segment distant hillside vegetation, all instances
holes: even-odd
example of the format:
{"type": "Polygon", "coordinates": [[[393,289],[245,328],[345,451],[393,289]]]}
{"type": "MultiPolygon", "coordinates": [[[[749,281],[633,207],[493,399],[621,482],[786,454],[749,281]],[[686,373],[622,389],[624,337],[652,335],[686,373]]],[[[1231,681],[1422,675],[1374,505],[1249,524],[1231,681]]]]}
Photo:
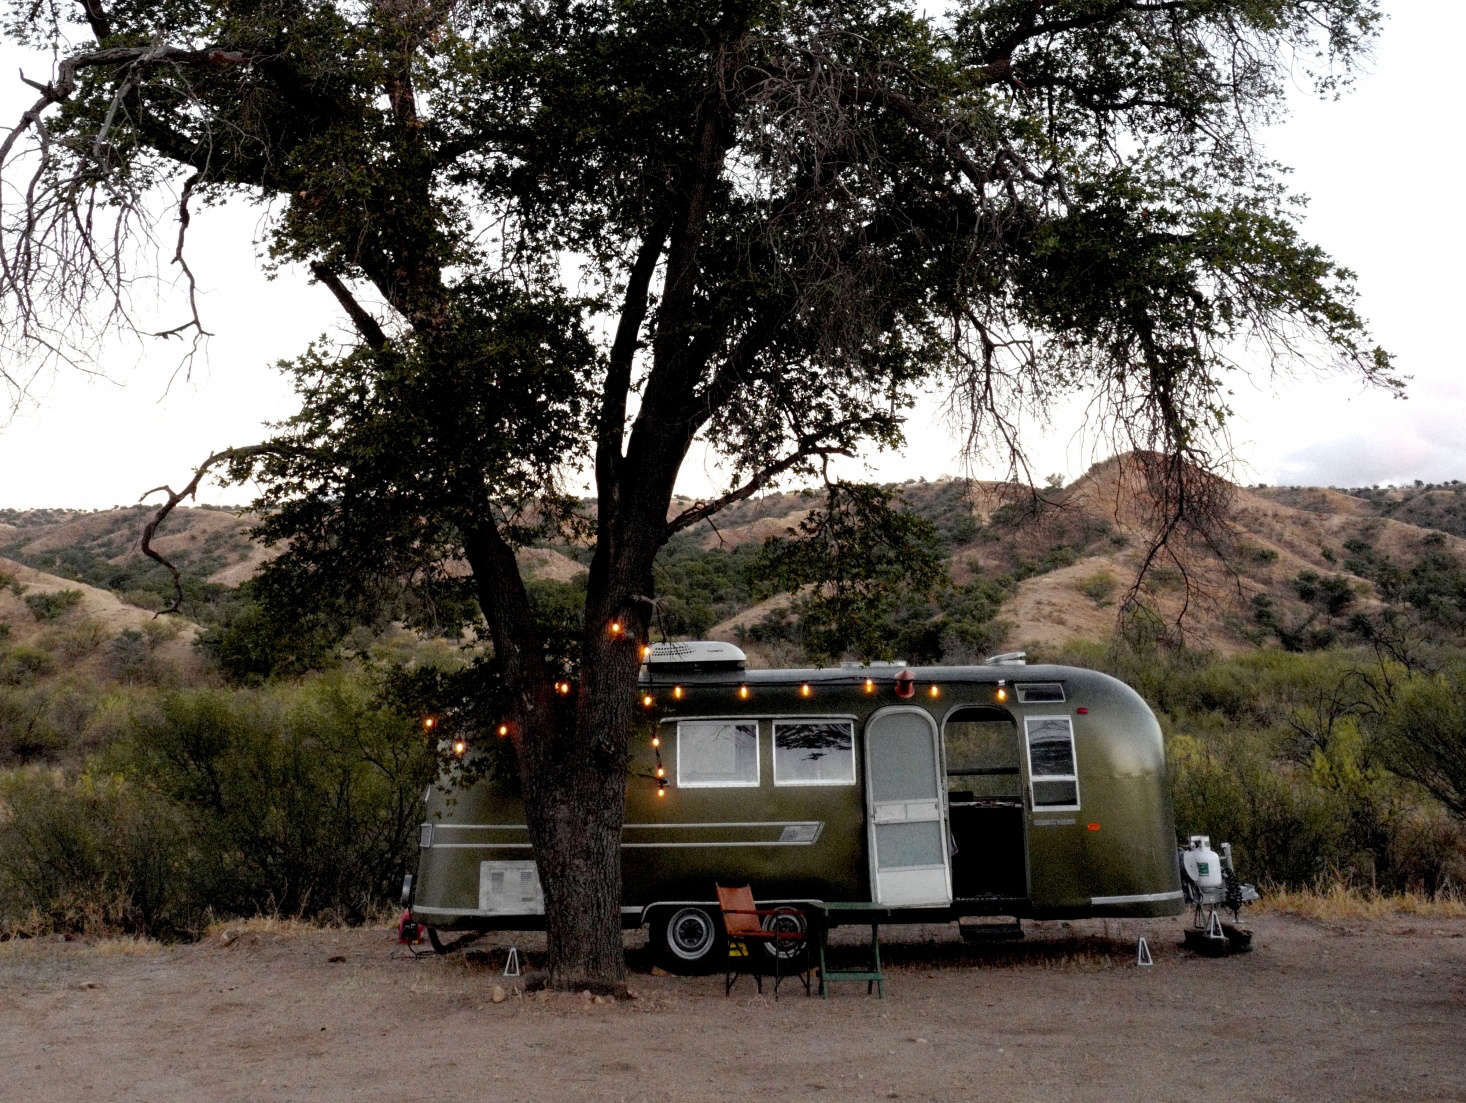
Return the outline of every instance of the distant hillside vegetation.
{"type": "MultiPolygon", "coordinates": [[[[1303,650],[1368,639],[1382,617],[1405,614],[1450,639],[1466,636],[1466,483],[1358,489],[1235,487],[1215,546],[1180,546],[1158,560],[1136,590],[1136,576],[1155,528],[1154,505],[1131,457],[1102,462],[1070,486],[1037,491],[1012,485],[954,480],[912,481],[891,488],[901,507],[929,522],[949,579],[937,593],[892,615],[891,650],[915,661],[971,661],[995,650],[1058,648],[1076,640],[1108,638],[1119,628],[1228,654],[1268,645],[1303,650]]],[[[711,637],[739,642],[761,663],[802,661],[801,627],[786,594],[773,592],[762,553],[766,540],[789,535],[823,500],[822,492],[778,492],[742,502],[669,542],[657,565],[660,631],[671,637],[711,637]]],[[[60,581],[81,583],[143,613],[159,610],[173,592],[167,572],[138,553],[137,540],[151,509],[136,507],[92,512],[66,510],[0,511],[0,555],[60,581]]],[[[186,621],[216,631],[237,621],[248,598],[237,589],[271,554],[250,538],[253,516],[201,506],[175,511],[156,544],[184,573],[186,621]]],[[[536,586],[571,607],[584,579],[585,548],[563,546],[524,549],[520,562],[536,586]]]]}

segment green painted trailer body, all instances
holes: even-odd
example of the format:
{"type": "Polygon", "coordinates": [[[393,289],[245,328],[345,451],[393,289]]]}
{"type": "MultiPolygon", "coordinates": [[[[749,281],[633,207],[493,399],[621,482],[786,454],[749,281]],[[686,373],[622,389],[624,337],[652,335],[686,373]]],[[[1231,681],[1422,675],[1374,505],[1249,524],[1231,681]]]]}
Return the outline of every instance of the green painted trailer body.
{"type": "MultiPolygon", "coordinates": [[[[714,883],[751,883],[760,902],[868,902],[888,919],[926,922],[979,914],[1035,918],[1172,915],[1183,909],[1162,733],[1152,712],[1132,689],[1105,674],[1067,666],[993,665],[908,668],[892,665],[789,670],[643,668],[646,729],[632,738],[623,839],[623,915],[628,926],[653,923],[671,908],[712,901],[714,883]]],[[[542,925],[542,908],[521,804],[505,787],[483,782],[460,792],[430,791],[410,909],[423,923],[446,929],[518,929],[542,925]]]]}

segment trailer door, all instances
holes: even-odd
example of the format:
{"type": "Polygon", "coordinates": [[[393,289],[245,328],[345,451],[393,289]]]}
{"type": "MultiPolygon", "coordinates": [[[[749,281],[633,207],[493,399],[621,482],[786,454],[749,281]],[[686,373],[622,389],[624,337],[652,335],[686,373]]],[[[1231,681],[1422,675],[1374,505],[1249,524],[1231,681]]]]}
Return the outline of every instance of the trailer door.
{"type": "Polygon", "coordinates": [[[866,725],[867,810],[874,901],[887,906],[948,906],[952,901],[947,829],[944,820],[937,726],[921,709],[899,706],[876,713],[866,725]]]}

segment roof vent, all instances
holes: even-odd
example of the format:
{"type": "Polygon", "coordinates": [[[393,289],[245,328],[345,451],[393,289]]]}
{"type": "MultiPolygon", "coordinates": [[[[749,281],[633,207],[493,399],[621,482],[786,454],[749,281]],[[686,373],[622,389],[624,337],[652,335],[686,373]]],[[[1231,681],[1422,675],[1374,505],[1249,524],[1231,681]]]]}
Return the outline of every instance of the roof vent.
{"type": "Polygon", "coordinates": [[[985,660],[985,665],[1026,665],[1026,651],[1014,651],[992,655],[985,660]]]}
{"type": "Polygon", "coordinates": [[[718,641],[687,641],[685,642],[655,643],[650,646],[647,668],[651,672],[705,673],[740,670],[746,669],[746,655],[741,649],[729,643],[718,641]]]}

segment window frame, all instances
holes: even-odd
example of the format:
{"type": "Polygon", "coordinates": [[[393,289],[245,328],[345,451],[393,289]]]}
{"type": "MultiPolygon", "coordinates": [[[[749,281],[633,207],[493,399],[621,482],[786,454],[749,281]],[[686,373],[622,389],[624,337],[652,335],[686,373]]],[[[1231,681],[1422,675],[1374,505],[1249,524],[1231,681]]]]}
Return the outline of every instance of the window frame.
{"type": "Polygon", "coordinates": [[[1078,774],[1077,751],[1072,718],[1064,714],[1049,714],[1024,717],[1024,751],[1028,774],[1028,785],[1031,808],[1034,813],[1044,812],[1075,811],[1081,807],[1081,794],[1078,774]],[[1068,735],[1072,773],[1066,774],[1035,774],[1032,755],[1033,744],[1032,729],[1033,724],[1060,721],[1064,724],[1068,735]],[[1035,786],[1037,782],[1072,782],[1074,789],[1074,801],[1066,804],[1040,803],[1037,798],[1035,786]]]}
{"type": "Polygon", "coordinates": [[[808,717],[786,716],[773,719],[771,723],[771,752],[773,768],[773,784],[777,787],[850,787],[858,784],[858,772],[855,749],[855,721],[845,717],[808,717]],[[778,742],[780,724],[806,724],[843,725],[849,733],[849,779],[781,779],[779,769],[778,742]]]}
{"type": "Polygon", "coordinates": [[[758,721],[742,717],[728,718],[707,717],[694,719],[682,719],[677,722],[676,751],[676,784],[678,788],[756,788],[762,785],[761,741],[758,721]],[[692,725],[716,725],[752,729],[754,750],[752,779],[731,781],[719,780],[683,780],[684,764],[686,760],[682,738],[684,727],[692,725]]]}

